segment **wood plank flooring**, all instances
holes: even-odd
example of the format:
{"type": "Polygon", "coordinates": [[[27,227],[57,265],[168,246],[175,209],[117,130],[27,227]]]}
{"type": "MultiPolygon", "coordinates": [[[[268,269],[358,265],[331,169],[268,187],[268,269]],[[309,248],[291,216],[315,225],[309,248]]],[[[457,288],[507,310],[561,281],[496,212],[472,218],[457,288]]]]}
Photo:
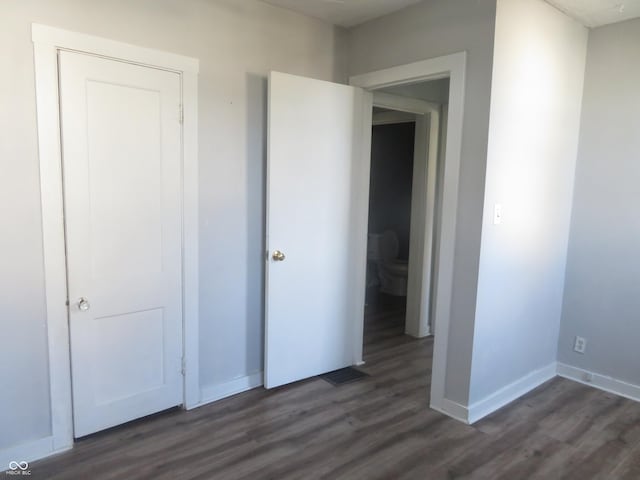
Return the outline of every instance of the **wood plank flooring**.
{"type": "Polygon", "coordinates": [[[553,380],[473,426],[467,426],[427,408],[433,339],[416,340],[403,335],[402,315],[395,313],[369,313],[365,337],[365,370],[371,376],[359,381],[337,387],[317,378],[272,390],[256,389],[189,412],[176,409],[79,440],[72,451],[31,464],[32,478],[97,480],[108,479],[260,479],[429,479],[577,479],[640,479],[640,404],[560,378],[553,380]]]}

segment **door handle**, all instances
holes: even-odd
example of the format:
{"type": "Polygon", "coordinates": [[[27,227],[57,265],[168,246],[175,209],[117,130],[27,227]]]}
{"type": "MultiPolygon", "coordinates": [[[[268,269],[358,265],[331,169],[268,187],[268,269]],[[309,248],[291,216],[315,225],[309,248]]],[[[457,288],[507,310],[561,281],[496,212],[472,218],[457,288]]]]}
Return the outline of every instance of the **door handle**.
{"type": "Polygon", "coordinates": [[[80,311],[88,311],[90,308],[90,304],[88,300],[84,297],[81,297],[78,302],[78,307],[80,311]]]}
{"type": "Polygon", "coordinates": [[[285,259],[286,258],[284,253],[278,250],[276,250],[273,252],[272,259],[275,261],[284,261],[285,259]]]}

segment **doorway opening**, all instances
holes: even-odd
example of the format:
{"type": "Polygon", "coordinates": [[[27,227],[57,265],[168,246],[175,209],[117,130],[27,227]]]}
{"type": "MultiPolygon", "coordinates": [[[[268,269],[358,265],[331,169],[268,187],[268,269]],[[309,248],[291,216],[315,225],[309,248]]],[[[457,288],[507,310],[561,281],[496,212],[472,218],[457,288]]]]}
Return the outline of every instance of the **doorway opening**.
{"type": "Polygon", "coordinates": [[[453,54],[353,76],[344,85],[277,72],[270,72],[268,95],[268,139],[266,184],[265,327],[264,386],[269,389],[364,362],[363,349],[370,166],[370,148],[373,106],[416,114],[414,165],[411,217],[422,218],[424,229],[411,228],[408,265],[406,330],[419,338],[431,333],[430,317],[437,334],[433,340],[433,367],[424,372],[431,384],[429,404],[438,411],[460,411],[459,405],[445,398],[454,268],[465,85],[466,53],[453,54]],[[419,98],[419,92],[404,90],[418,84],[447,78],[447,107],[419,98]],[[445,154],[438,171],[440,125],[447,123],[445,154]],[[432,284],[437,284],[433,303],[432,284]],[[437,278],[430,282],[433,269],[437,278]],[[416,251],[424,258],[413,258],[416,251]]]}
{"type": "Polygon", "coordinates": [[[365,312],[401,313],[403,326],[406,306],[410,237],[412,183],[413,175],[415,131],[416,118],[414,114],[387,109],[374,106],[372,120],[371,163],[369,198],[367,264],[367,288],[365,294],[365,312]]]}
{"type": "MultiPolygon", "coordinates": [[[[466,86],[466,52],[458,52],[453,54],[357,75],[350,77],[349,84],[367,90],[372,97],[367,103],[389,108],[380,98],[387,94],[380,90],[392,87],[402,89],[424,82],[447,78],[449,93],[446,105],[442,105],[441,112],[434,110],[440,117],[442,146],[438,153],[438,172],[428,177],[433,181],[438,180],[438,204],[434,210],[438,215],[435,223],[437,235],[433,236],[432,260],[435,273],[433,297],[430,305],[433,328],[437,334],[433,339],[433,352],[429,368],[430,386],[430,397],[428,401],[431,408],[464,421],[466,414],[461,406],[447,399],[445,393],[448,376],[448,354],[451,343],[458,344],[459,340],[449,336],[454,285],[455,246],[458,215],[459,178],[462,154],[462,138],[464,118],[464,102],[466,86]]],[[[365,357],[363,350],[365,289],[366,273],[367,213],[358,215],[354,220],[359,239],[354,249],[361,259],[360,266],[357,270],[357,282],[362,289],[356,293],[358,302],[353,305],[358,314],[354,316],[354,364],[361,365],[365,357]]],[[[362,174],[359,189],[367,194],[358,199],[358,212],[367,212],[368,188],[370,160],[368,148],[363,148],[359,160],[359,170],[362,174]]],[[[366,108],[362,114],[361,143],[366,147],[370,143],[372,109],[366,108]]],[[[417,102],[411,94],[408,101],[403,101],[401,110],[412,111],[408,104],[417,102]]]]}
{"type": "Polygon", "coordinates": [[[373,91],[373,102],[367,248],[367,277],[365,299],[363,343],[363,361],[374,360],[379,347],[392,341],[401,343],[419,340],[432,357],[433,345],[434,321],[435,282],[431,280],[437,277],[437,265],[441,194],[449,87],[449,77],[389,87],[373,91]]]}

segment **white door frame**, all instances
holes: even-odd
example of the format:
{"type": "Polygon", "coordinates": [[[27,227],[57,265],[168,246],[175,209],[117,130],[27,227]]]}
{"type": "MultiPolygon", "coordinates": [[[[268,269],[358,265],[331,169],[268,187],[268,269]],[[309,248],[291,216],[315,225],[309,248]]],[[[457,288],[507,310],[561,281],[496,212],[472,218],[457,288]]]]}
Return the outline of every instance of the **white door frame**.
{"type": "MultiPolygon", "coordinates": [[[[434,315],[434,320],[437,330],[434,341],[430,407],[440,411],[445,411],[445,387],[452,295],[458,196],[466,74],[466,51],[350,77],[350,85],[370,90],[374,90],[395,85],[408,84],[448,77],[450,79],[446,147],[444,162],[441,208],[442,213],[439,236],[439,248],[435,260],[437,264],[434,315]]],[[[356,291],[361,309],[360,315],[355,317],[360,329],[364,314],[365,281],[356,286],[356,291]]],[[[362,362],[362,334],[354,348],[355,355],[354,363],[362,362]]],[[[360,262],[360,271],[359,280],[365,278],[366,262],[360,262]]],[[[366,241],[361,247],[365,251],[355,258],[366,258],[366,241]]],[[[370,162],[370,158],[359,158],[360,163],[366,165],[370,162]]],[[[368,188],[362,188],[360,195],[368,195],[368,188]]],[[[367,143],[366,133],[363,133],[363,142],[367,143]]],[[[367,124],[370,131],[371,118],[367,124]]],[[[367,152],[360,152],[364,157],[367,152]]]]}
{"type": "Polygon", "coordinates": [[[430,307],[433,248],[433,239],[435,224],[435,210],[440,121],[440,105],[422,100],[375,91],[373,91],[373,106],[413,114],[415,121],[415,133],[411,204],[409,251],[406,309],[405,334],[420,338],[433,334],[430,323],[430,307]]]}
{"type": "MultiPolygon", "coordinates": [[[[416,115],[414,114],[398,111],[393,110],[382,112],[374,113],[372,119],[372,126],[389,125],[394,125],[408,123],[416,123],[416,115]]],[[[374,107],[377,106],[374,101],[374,107]]]]}
{"type": "Polygon", "coordinates": [[[48,342],[52,434],[50,440],[49,452],[40,452],[42,456],[53,452],[70,448],[73,444],[71,373],[69,349],[70,345],[67,302],[67,281],[63,208],[61,137],[59,121],[58,52],[64,49],[178,73],[181,77],[182,95],[182,115],[182,242],[183,327],[184,407],[190,409],[200,403],[198,335],[199,320],[198,315],[198,142],[197,83],[199,60],[191,58],[37,24],[32,24],[32,39],[34,46],[36,96],[40,173],[46,308],[46,319],[48,342]]]}

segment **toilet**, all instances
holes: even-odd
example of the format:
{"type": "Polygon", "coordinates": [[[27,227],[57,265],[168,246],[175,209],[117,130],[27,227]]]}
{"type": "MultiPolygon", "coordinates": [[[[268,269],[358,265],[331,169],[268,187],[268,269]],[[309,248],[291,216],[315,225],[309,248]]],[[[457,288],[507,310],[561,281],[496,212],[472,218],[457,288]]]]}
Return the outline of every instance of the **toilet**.
{"type": "Polygon", "coordinates": [[[368,245],[368,257],[370,261],[375,261],[377,265],[377,270],[380,287],[380,292],[395,296],[407,296],[407,288],[408,266],[407,260],[398,260],[399,246],[398,238],[395,232],[390,229],[381,234],[370,234],[368,245]]]}

